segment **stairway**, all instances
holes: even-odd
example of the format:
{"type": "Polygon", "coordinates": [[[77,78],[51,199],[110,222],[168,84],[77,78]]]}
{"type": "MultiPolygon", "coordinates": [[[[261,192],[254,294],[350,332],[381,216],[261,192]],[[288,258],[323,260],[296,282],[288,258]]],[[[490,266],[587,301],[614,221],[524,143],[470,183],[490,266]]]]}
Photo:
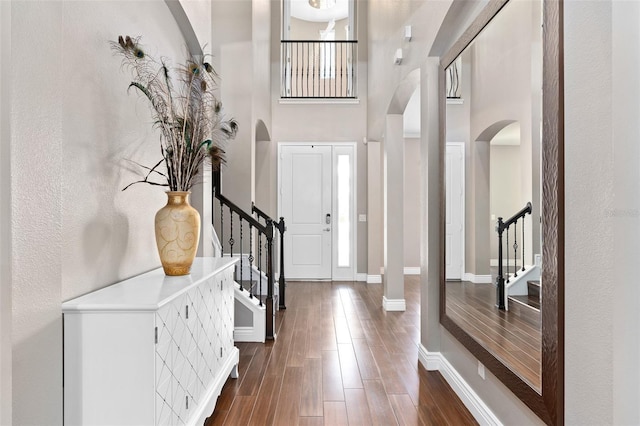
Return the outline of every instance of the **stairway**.
{"type": "Polygon", "coordinates": [[[538,327],[541,325],[541,284],[539,280],[527,280],[527,295],[517,295],[509,296],[509,312],[518,316],[538,327]]]}

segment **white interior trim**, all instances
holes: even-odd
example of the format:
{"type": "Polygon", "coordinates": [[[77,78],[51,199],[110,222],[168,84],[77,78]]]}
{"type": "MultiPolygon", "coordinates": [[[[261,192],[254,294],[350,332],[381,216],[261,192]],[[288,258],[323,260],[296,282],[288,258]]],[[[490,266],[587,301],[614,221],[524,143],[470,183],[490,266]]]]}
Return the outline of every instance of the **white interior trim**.
{"type": "Polygon", "coordinates": [[[405,299],[387,299],[386,296],[383,296],[383,309],[388,312],[402,312],[406,311],[406,303],[405,299]]]}
{"type": "Polygon", "coordinates": [[[480,425],[496,426],[503,425],[497,417],[465,380],[440,352],[430,352],[421,344],[419,348],[419,360],[426,370],[433,371],[438,370],[474,417],[480,425]]]}
{"type": "Polygon", "coordinates": [[[489,284],[493,282],[492,279],[491,275],[477,275],[470,273],[465,273],[463,277],[463,281],[466,281],[471,282],[477,284],[489,284]]]}
{"type": "Polygon", "coordinates": [[[357,267],[357,226],[358,222],[357,205],[357,193],[358,189],[357,172],[357,142],[347,142],[345,143],[331,143],[332,149],[332,186],[333,202],[332,216],[334,219],[332,222],[332,278],[334,280],[355,280],[357,267]],[[338,266],[338,233],[337,218],[339,217],[337,196],[338,192],[338,184],[337,163],[339,155],[346,155],[349,157],[351,176],[351,195],[350,199],[351,221],[350,237],[351,241],[351,249],[349,266],[345,267],[338,266]]]}
{"type": "Polygon", "coordinates": [[[378,284],[382,283],[382,275],[367,275],[366,282],[369,283],[374,284],[378,284]]]}
{"type": "MultiPolygon", "coordinates": [[[[420,267],[419,266],[417,267],[404,267],[403,271],[404,275],[420,275],[421,271],[420,267]]],[[[384,267],[380,267],[380,275],[384,275],[384,267]]]]}
{"type": "Polygon", "coordinates": [[[358,273],[357,272],[355,281],[360,282],[367,282],[367,274],[365,273],[358,273]]]}
{"type": "Polygon", "coordinates": [[[266,318],[266,306],[260,306],[257,298],[249,298],[247,290],[241,290],[236,286],[234,284],[234,303],[237,301],[246,307],[252,313],[253,326],[237,327],[234,324],[234,341],[241,342],[265,342],[266,318]]]}
{"type": "Polygon", "coordinates": [[[420,267],[405,267],[404,270],[404,275],[420,275],[421,271],[420,267]]]}
{"type": "MultiPolygon", "coordinates": [[[[461,148],[463,157],[463,162],[461,170],[461,190],[463,195],[461,201],[461,211],[465,213],[466,205],[466,169],[464,165],[464,159],[466,155],[466,146],[465,142],[446,142],[446,146],[457,146],[461,148]]],[[[461,262],[460,275],[463,280],[465,276],[466,254],[466,223],[463,213],[461,224],[462,229],[461,254],[461,262]]],[[[462,99],[447,99],[447,104],[451,100],[453,104],[463,104],[462,99]]]]}

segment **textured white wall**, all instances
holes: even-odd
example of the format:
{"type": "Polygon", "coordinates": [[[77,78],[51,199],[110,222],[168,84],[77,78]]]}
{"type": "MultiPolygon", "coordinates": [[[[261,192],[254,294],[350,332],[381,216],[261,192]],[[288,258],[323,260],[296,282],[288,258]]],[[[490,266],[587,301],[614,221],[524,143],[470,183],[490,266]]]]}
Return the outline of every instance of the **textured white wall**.
{"type": "Polygon", "coordinates": [[[612,48],[613,104],[613,131],[612,135],[615,195],[613,209],[608,216],[613,220],[614,232],[614,272],[613,341],[613,424],[640,424],[640,371],[640,288],[630,277],[635,274],[640,248],[640,152],[640,146],[637,142],[640,138],[640,105],[637,101],[640,95],[640,49],[640,2],[612,2],[612,48]]]}
{"type": "Polygon", "coordinates": [[[404,144],[404,267],[420,267],[420,232],[415,231],[420,228],[420,196],[422,183],[420,179],[421,174],[420,157],[420,139],[410,138],[405,138],[404,144]]]}
{"type": "MultiPolygon", "coordinates": [[[[506,220],[507,219],[521,209],[524,205],[521,201],[521,188],[519,178],[521,174],[520,149],[519,145],[514,146],[504,145],[490,145],[490,214],[495,215],[496,219],[489,222],[488,226],[494,226],[499,216],[506,220]]],[[[491,233],[490,240],[491,251],[490,259],[498,259],[498,245],[495,233],[491,233]]],[[[511,259],[511,265],[513,265],[513,251],[508,254],[511,259]]],[[[521,242],[521,232],[519,227],[517,238],[521,242]]],[[[511,245],[513,242],[513,231],[510,231],[511,245]]],[[[528,228],[530,224],[528,220],[524,228],[528,228]]],[[[506,257],[506,253],[503,253],[503,257],[506,257]]]]}
{"type": "Polygon", "coordinates": [[[13,360],[12,364],[13,424],[60,424],[62,420],[62,349],[60,308],[62,288],[62,202],[60,181],[62,166],[62,47],[62,3],[12,3],[12,92],[24,94],[12,99],[11,142],[12,184],[12,310],[13,321],[12,328],[13,360]],[[26,31],[38,27],[38,31],[26,31]]]}
{"type": "Polygon", "coordinates": [[[159,266],[153,235],[153,215],[166,201],[162,189],[138,185],[122,193],[121,188],[135,178],[127,158],[146,164],[158,161],[158,141],[146,103],[126,90],[129,79],[106,43],[121,34],[141,35],[150,52],[179,60],[184,57],[184,40],[165,2],[33,2],[12,2],[11,19],[12,63],[11,86],[13,93],[11,109],[12,225],[12,338],[13,342],[12,385],[13,424],[60,424],[62,419],[62,327],[60,305],[63,301],[159,266]]]}
{"type": "MultiPolygon", "coordinates": [[[[629,342],[620,341],[615,333],[614,317],[636,319],[624,325],[634,334],[638,333],[638,300],[632,301],[633,287],[626,276],[618,281],[619,273],[628,273],[626,246],[616,244],[616,226],[628,223],[630,237],[637,238],[637,217],[618,216],[616,208],[637,203],[638,195],[633,189],[637,182],[616,186],[616,168],[620,166],[625,172],[638,165],[638,157],[630,154],[638,150],[626,151],[632,141],[613,140],[613,134],[627,136],[636,123],[617,123],[620,127],[614,127],[616,114],[634,105],[625,89],[626,81],[617,81],[612,68],[612,12],[614,1],[587,2],[569,1],[565,3],[565,151],[566,235],[565,314],[565,379],[566,423],[571,425],[584,424],[614,424],[614,371],[619,369],[637,380],[637,357],[630,363],[620,351],[637,349],[629,342]],[[615,367],[613,361],[624,361],[615,367]]],[[[620,395],[616,406],[628,404],[637,408],[637,389],[635,393],[620,395]]],[[[638,55],[632,50],[617,58],[630,65],[637,61],[638,55]]]]}
{"type": "Polygon", "coordinates": [[[12,353],[11,342],[11,312],[11,272],[10,268],[11,256],[11,224],[10,145],[10,87],[11,33],[11,2],[0,2],[0,233],[1,237],[0,242],[0,424],[11,424],[11,357],[12,353]]]}
{"type": "Polygon", "coordinates": [[[388,110],[390,102],[401,82],[413,71],[419,68],[424,61],[444,17],[451,3],[449,0],[436,2],[420,1],[371,0],[368,7],[370,11],[368,20],[369,36],[368,40],[369,56],[369,75],[368,100],[367,129],[368,137],[375,140],[381,140],[384,129],[384,116],[388,110]],[[403,49],[403,61],[400,66],[393,63],[395,52],[399,48],[403,49]],[[412,40],[408,42],[404,40],[404,25],[412,25],[412,40]]]}
{"type": "Polygon", "coordinates": [[[380,275],[380,271],[383,265],[383,247],[384,243],[383,232],[384,227],[383,222],[383,188],[382,179],[383,175],[382,158],[382,144],[378,141],[369,141],[367,145],[367,210],[368,208],[367,223],[368,230],[367,271],[367,275],[380,275]]]}

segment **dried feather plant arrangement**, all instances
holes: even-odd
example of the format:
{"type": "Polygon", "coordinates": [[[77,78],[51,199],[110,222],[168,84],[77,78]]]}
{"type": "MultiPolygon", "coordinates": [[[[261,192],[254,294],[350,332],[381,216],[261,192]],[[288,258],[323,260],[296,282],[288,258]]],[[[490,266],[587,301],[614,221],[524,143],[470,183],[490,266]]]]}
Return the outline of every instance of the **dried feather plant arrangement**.
{"type": "Polygon", "coordinates": [[[152,167],[141,165],[146,171],[144,178],[126,186],[124,190],[137,183],[145,183],[161,186],[168,186],[170,191],[189,191],[196,182],[200,171],[206,161],[210,161],[214,170],[218,170],[225,161],[224,143],[236,136],[238,128],[236,120],[223,120],[221,103],[214,94],[217,74],[209,63],[190,55],[185,65],[170,69],[164,59],[159,61],[144,52],[139,45],[139,37],[135,38],[119,36],[118,41],[111,41],[112,50],[118,55],[122,56],[122,64],[132,72],[133,79],[128,88],[134,88],[149,101],[155,125],[161,132],[161,139],[160,143],[162,159],[152,167]],[[152,178],[160,178],[158,182],[152,178]]]}

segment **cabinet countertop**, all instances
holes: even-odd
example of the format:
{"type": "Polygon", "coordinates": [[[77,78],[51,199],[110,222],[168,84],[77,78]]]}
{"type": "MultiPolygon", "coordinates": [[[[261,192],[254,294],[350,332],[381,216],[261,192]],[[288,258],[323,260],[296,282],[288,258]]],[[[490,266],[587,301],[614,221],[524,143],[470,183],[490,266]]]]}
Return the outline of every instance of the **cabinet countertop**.
{"type": "Polygon", "coordinates": [[[238,258],[226,257],[222,258],[195,258],[190,275],[180,276],[166,276],[162,267],[108,286],[77,298],[72,299],[62,304],[62,313],[74,313],[96,311],[154,311],[196,286],[202,281],[222,271],[237,262],[238,258]]]}

